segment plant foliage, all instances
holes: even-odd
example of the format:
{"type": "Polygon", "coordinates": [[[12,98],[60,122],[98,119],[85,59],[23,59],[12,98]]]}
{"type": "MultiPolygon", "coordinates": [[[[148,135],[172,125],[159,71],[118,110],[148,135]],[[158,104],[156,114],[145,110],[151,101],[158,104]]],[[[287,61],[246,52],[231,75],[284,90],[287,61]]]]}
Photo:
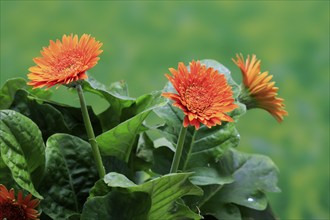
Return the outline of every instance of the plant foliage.
{"type": "MultiPolygon", "coordinates": [[[[80,109],[52,101],[50,91],[38,89],[32,91],[22,78],[10,79],[3,86],[0,92],[0,114],[1,120],[0,141],[0,182],[11,188],[22,188],[41,200],[42,219],[142,219],[156,220],[185,219],[207,219],[212,217],[218,219],[275,219],[266,196],[266,192],[278,192],[277,181],[277,168],[270,158],[261,155],[247,154],[238,150],[240,135],[236,127],[238,121],[246,112],[246,107],[237,99],[240,88],[231,77],[229,70],[215,60],[203,60],[202,63],[217,70],[224,75],[233,90],[238,108],[229,114],[236,121],[232,123],[223,123],[210,129],[203,125],[197,132],[193,127],[189,127],[184,144],[184,149],[178,173],[168,174],[178,138],[179,131],[182,125],[183,114],[161,95],[161,90],[135,98],[129,97],[127,85],[123,82],[117,82],[107,86],[90,77],[82,83],[84,92],[92,93],[97,98],[103,99],[109,103],[109,108],[99,114],[94,113],[92,107],[87,108],[106,169],[107,175],[102,179],[98,178],[92,153],[85,130],[80,109]],[[150,114],[156,115],[155,125],[151,126],[145,121],[150,114]]],[[[168,83],[163,91],[174,90],[168,83]]]]}

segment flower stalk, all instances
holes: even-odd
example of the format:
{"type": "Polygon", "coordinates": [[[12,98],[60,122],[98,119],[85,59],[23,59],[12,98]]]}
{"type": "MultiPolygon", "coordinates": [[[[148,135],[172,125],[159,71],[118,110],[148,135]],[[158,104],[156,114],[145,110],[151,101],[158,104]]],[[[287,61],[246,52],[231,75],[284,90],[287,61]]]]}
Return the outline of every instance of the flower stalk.
{"type": "Polygon", "coordinates": [[[187,155],[185,160],[183,164],[183,168],[181,169],[185,170],[186,170],[186,169],[190,155],[191,155],[192,147],[194,143],[196,131],[195,129],[193,132],[191,141],[189,147],[187,151],[187,155]]]}
{"type": "Polygon", "coordinates": [[[79,83],[76,87],[78,94],[80,102],[82,113],[83,119],[85,126],[89,142],[92,148],[93,155],[95,160],[98,172],[100,179],[102,179],[105,175],[105,171],[100,153],[93,129],[88,112],[82,88],[80,84],[79,83]]]}
{"type": "Polygon", "coordinates": [[[184,142],[187,130],[188,127],[186,127],[182,126],[180,132],[178,139],[176,150],[174,156],[171,167],[170,172],[171,173],[176,173],[178,170],[183,149],[184,142]]]}

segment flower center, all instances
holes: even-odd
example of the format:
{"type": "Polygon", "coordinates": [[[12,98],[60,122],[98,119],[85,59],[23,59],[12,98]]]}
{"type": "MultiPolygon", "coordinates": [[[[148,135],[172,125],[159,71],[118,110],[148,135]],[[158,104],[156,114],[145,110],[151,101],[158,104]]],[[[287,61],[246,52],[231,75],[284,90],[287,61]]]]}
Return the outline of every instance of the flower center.
{"type": "Polygon", "coordinates": [[[24,210],[21,207],[21,206],[14,204],[9,200],[6,201],[1,203],[0,204],[0,219],[3,220],[3,219],[10,220],[22,220],[26,219],[24,210]]]}
{"type": "Polygon", "coordinates": [[[78,52],[80,51],[74,51],[70,50],[72,51],[65,51],[53,64],[54,71],[63,74],[71,74],[74,72],[79,72],[81,67],[83,67],[82,57],[81,53],[78,52]]]}
{"type": "Polygon", "coordinates": [[[212,101],[212,97],[209,96],[207,90],[203,87],[193,85],[189,87],[188,87],[185,92],[185,99],[187,106],[188,110],[195,113],[197,112],[200,113],[202,112],[209,107],[212,101]]]}

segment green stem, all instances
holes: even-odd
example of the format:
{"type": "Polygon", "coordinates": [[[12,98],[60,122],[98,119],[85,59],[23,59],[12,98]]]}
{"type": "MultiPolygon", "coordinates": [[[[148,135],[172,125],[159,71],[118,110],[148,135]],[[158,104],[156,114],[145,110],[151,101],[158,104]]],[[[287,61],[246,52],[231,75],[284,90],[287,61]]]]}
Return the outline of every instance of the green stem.
{"type": "Polygon", "coordinates": [[[193,144],[195,139],[196,129],[194,129],[191,142],[190,143],[187,154],[185,158],[184,164],[183,167],[183,171],[186,169],[189,158],[191,153],[192,147],[193,144]]]}
{"type": "Polygon", "coordinates": [[[177,144],[176,149],[172,163],[170,171],[170,173],[176,173],[178,169],[182,153],[184,142],[187,130],[187,127],[182,126],[180,132],[178,139],[178,143],[177,144]]]}
{"type": "Polygon", "coordinates": [[[80,84],[79,83],[76,87],[80,101],[81,108],[82,112],[83,119],[85,126],[90,145],[91,145],[94,158],[96,163],[99,176],[102,179],[105,175],[105,170],[103,165],[102,160],[98,146],[97,142],[96,141],[94,133],[90,119],[87,108],[82,88],[80,84]]]}

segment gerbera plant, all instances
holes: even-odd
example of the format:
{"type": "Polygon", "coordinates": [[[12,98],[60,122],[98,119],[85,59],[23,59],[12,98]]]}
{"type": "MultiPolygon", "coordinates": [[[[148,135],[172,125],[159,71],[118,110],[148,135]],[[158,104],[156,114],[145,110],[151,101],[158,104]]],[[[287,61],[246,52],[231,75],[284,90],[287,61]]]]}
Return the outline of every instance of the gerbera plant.
{"type": "Polygon", "coordinates": [[[89,35],[83,34],[79,40],[77,35],[71,35],[68,36],[63,35],[62,40],[50,41],[50,46],[41,50],[42,57],[35,58],[32,60],[38,65],[29,68],[30,74],[29,72],[28,77],[31,81],[27,83],[35,88],[43,87],[45,86],[49,88],[55,85],[65,85],[75,87],[78,93],[80,101],[82,113],[88,137],[93,150],[94,159],[95,159],[100,178],[104,178],[105,172],[100,154],[88,113],[86,104],[81,85],[81,80],[87,79],[86,71],[96,65],[99,59],[98,55],[102,53],[100,49],[103,44],[97,41],[89,35]]]}
{"type": "Polygon", "coordinates": [[[175,219],[276,219],[266,196],[268,192],[278,192],[277,181],[277,168],[269,157],[239,152],[238,148],[240,135],[236,128],[239,119],[251,108],[264,108],[280,122],[287,113],[284,109],[284,100],[277,97],[278,89],[271,80],[272,76],[260,70],[260,62],[254,55],[246,60],[240,54],[235,61],[243,74],[243,82],[240,88],[227,68],[215,60],[192,61],[188,66],[180,62],[177,69],[169,68],[170,74],[165,75],[169,81],[163,89],[135,98],[129,96],[127,86],[123,81],[105,85],[92,78],[86,71],[95,66],[99,60],[102,43],[87,34],[81,35],[63,35],[62,40],[50,41],[50,45],[41,51],[41,57],[33,59],[36,65],[29,69],[28,82],[22,78],[9,79],[3,86],[0,93],[0,219],[124,219],[158,220],[175,219]],[[63,85],[70,90],[77,90],[80,101],[80,108],[55,102],[52,98],[57,92],[51,88],[63,85]],[[109,103],[109,107],[99,114],[94,114],[92,106],[86,106],[83,92],[88,92],[109,103]],[[18,192],[16,197],[14,189],[18,192]]]}
{"type": "Polygon", "coordinates": [[[183,127],[181,130],[170,173],[177,172],[182,151],[187,126],[190,125],[194,126],[197,131],[202,123],[203,124],[210,128],[217,125],[221,125],[221,121],[226,121],[233,122],[233,119],[225,113],[233,111],[237,106],[234,102],[233,93],[225,78],[224,74],[221,74],[216,70],[211,67],[207,68],[206,65],[202,65],[199,61],[192,61],[190,64],[190,70],[181,62],[178,66],[178,70],[171,68],[169,69],[173,76],[165,75],[172,84],[177,92],[178,93],[172,93],[166,92],[162,94],[163,96],[173,100],[174,104],[173,105],[181,109],[185,115],[183,122],[183,127]]]}

